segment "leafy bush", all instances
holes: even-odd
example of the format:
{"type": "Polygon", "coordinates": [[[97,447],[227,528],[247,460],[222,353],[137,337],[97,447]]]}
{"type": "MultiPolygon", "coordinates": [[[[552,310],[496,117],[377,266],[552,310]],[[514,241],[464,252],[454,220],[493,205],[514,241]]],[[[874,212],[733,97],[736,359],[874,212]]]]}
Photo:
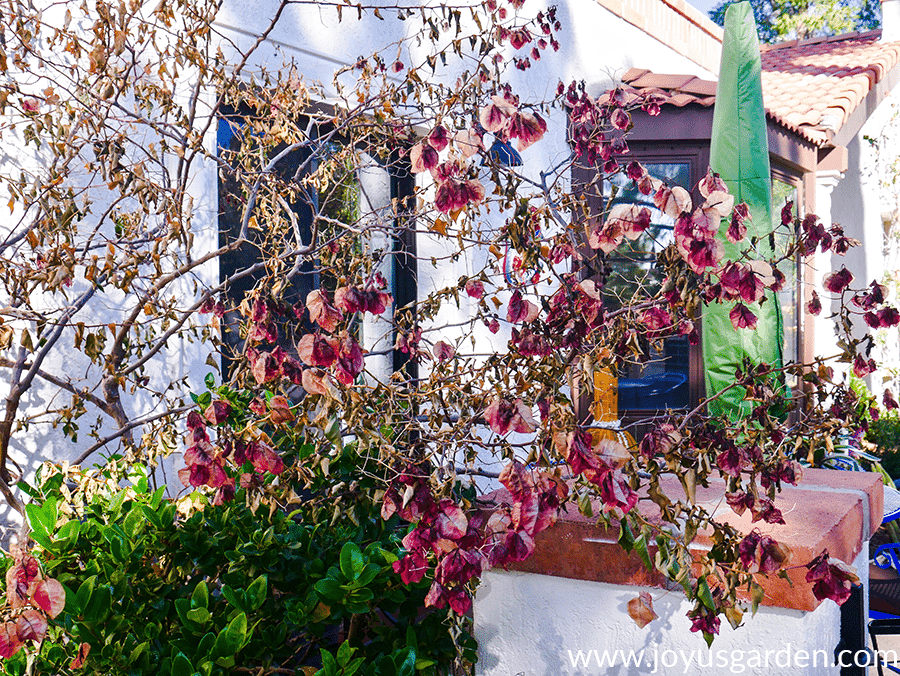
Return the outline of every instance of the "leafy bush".
{"type": "Polygon", "coordinates": [[[895,479],[900,478],[900,415],[894,414],[882,415],[876,420],[870,421],[866,436],[866,440],[875,445],[882,458],[881,464],[888,473],[895,479]]]}
{"type": "MultiPolygon", "coordinates": [[[[618,87],[602,97],[583,81],[561,82],[544,52],[557,49],[563,16],[541,3],[419,3],[357,7],[360,34],[398,36],[363,57],[348,43],[328,89],[303,76],[307,61],[277,66],[267,37],[323,17],[317,3],[259,3],[258,24],[234,43],[215,26],[238,4],[211,0],[163,0],[150,12],[142,2],[45,3],[11,0],[0,15],[0,69],[12,82],[0,95],[0,131],[12,142],[0,178],[10,216],[0,246],[0,367],[7,371],[0,435],[0,494],[19,511],[10,445],[52,451],[59,436],[93,439],[76,462],[100,452],[122,459],[99,473],[47,469],[27,509],[38,548],[11,561],[14,578],[58,580],[69,592],[43,632],[17,624],[27,611],[10,603],[4,629],[11,644],[27,642],[4,666],[8,671],[183,674],[322,669],[324,674],[446,672],[454,647],[471,648],[461,626],[482,570],[529,558],[539,534],[568,506],[625,534],[625,548],[657,543],[656,570],[686,589],[692,629],[711,641],[724,616],[735,628],[742,622],[745,588],[787,562],[778,543],[756,531],[744,535],[695,496],[696,487],[722,479],[730,509],[771,525],[785,522],[774,500],[782,484],[797,482],[795,459],[813,457],[856,423],[858,411],[826,363],[794,364],[735,355],[729,378],[690,408],[638,417],[639,446],[611,439],[587,416],[596,371],[610,373],[656,360],[665,340],[699,341],[698,320],[712,308],[737,332],[751,332],[786,280],[777,270],[817,251],[844,254],[854,242],[839,228],[782,210],[780,231],[797,235],[773,252],[774,233],[731,195],[724,178],[711,171],[694,186],[668,185],[630,157],[625,137],[638,107],[653,116],[664,102],[655,91],[638,97],[618,87]],[[184,450],[181,480],[202,494],[169,503],[138,473],[124,489],[120,467],[151,465],[173,450],[184,450]],[[609,303],[617,261],[656,231],[652,221],[675,224],[639,272],[649,277],[613,305],[609,303]],[[509,503],[478,502],[459,486],[484,473],[508,489],[509,503]],[[194,368],[205,360],[223,374],[227,387],[210,382],[185,417],[194,368]],[[526,96],[514,69],[532,69],[532,81],[550,83],[546,97],[526,96]],[[514,142],[523,162],[500,162],[492,142],[514,142]],[[717,544],[710,553],[690,546],[700,528],[717,544]],[[784,388],[785,376],[804,380],[802,398],[784,388]],[[366,198],[363,173],[386,187],[366,198]],[[678,477],[680,488],[665,495],[663,477],[678,477]],[[652,517],[636,506],[645,498],[658,506],[652,517]],[[639,201],[616,201],[620,184],[639,201]],[[208,187],[219,183],[218,206],[208,187]]],[[[900,324],[879,283],[863,287],[837,261],[807,310],[837,301],[843,360],[862,378],[877,368],[854,314],[875,330],[900,324]]],[[[851,581],[824,553],[810,563],[814,594],[845,601],[851,581]]]]}
{"type": "MultiPolygon", "coordinates": [[[[115,460],[101,470],[83,471],[45,466],[28,513],[44,574],[61,582],[66,592],[65,609],[51,621],[44,640],[0,663],[3,674],[22,676],[32,662],[32,673],[158,674],[162,676],[291,673],[390,676],[445,673],[457,654],[446,609],[422,613],[428,582],[405,586],[391,568],[400,555],[396,520],[366,519],[354,524],[346,520],[326,526],[266,505],[251,506],[246,489],[238,489],[235,499],[218,505],[196,492],[177,502],[163,499],[163,488],[152,490],[143,472],[133,473],[123,488],[115,460]]],[[[473,660],[471,639],[464,633],[457,633],[465,653],[473,660]]]]}

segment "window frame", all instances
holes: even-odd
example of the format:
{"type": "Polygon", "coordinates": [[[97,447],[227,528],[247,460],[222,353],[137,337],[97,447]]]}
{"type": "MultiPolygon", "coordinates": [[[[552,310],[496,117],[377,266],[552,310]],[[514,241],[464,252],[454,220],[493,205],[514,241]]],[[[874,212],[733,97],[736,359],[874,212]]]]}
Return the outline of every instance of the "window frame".
{"type": "MultiPolygon", "coordinates": [[[[689,165],[691,181],[690,195],[695,206],[703,201],[697,185],[709,166],[710,140],[695,133],[694,137],[683,140],[653,140],[645,136],[637,140],[629,140],[629,151],[622,161],[637,161],[643,164],[684,162],[689,165]]],[[[770,180],[779,180],[794,187],[798,197],[794,214],[802,216],[812,210],[811,200],[814,193],[810,181],[815,176],[774,153],[770,150],[770,180]]],[[[808,362],[813,348],[807,341],[809,326],[804,310],[804,298],[810,279],[810,266],[798,256],[795,262],[795,352],[797,360],[802,363],[808,362]]],[[[689,399],[690,408],[697,406],[705,397],[705,383],[701,343],[690,346],[688,375],[689,399]]],[[[597,181],[600,169],[576,162],[572,171],[573,184],[579,187],[583,195],[591,190],[602,189],[597,181]]],[[[657,414],[654,409],[626,409],[619,407],[617,414],[620,423],[626,426],[657,414]]],[[[586,194],[591,213],[599,213],[598,197],[586,194]]],[[[794,395],[802,395],[802,380],[795,386],[794,395]]],[[[775,224],[780,217],[780,211],[772,214],[775,224]]]]}
{"type": "MultiPolygon", "coordinates": [[[[794,352],[797,361],[806,362],[804,353],[806,326],[805,327],[803,301],[806,288],[806,269],[808,265],[801,256],[796,256],[794,262],[795,295],[794,306],[796,329],[794,352]]],[[[804,196],[805,187],[803,174],[782,163],[772,160],[770,170],[772,182],[778,180],[793,187],[798,197],[794,207],[794,216],[802,219],[807,211],[804,196]]],[[[780,207],[773,204],[772,218],[774,223],[780,222],[780,207]]],[[[799,382],[794,388],[795,392],[799,392],[799,382]]]]}
{"type": "MultiPolygon", "coordinates": [[[[415,204],[415,177],[410,168],[407,149],[398,148],[392,152],[388,164],[382,166],[389,178],[389,202],[393,211],[388,289],[393,295],[395,307],[408,307],[415,318],[418,297],[415,204]]],[[[259,254],[251,252],[255,244],[248,242],[237,249],[222,256],[219,262],[219,284],[223,284],[227,279],[241,269],[240,259],[249,257],[243,268],[249,267],[259,260],[259,254]]],[[[223,185],[223,168],[217,173],[217,191],[219,202],[217,209],[218,246],[225,247],[236,233],[232,217],[222,206],[221,201],[228,191],[223,185]]],[[[418,376],[418,363],[407,354],[394,348],[390,360],[393,373],[403,370],[413,382],[418,376]]],[[[304,264],[299,276],[308,282],[306,292],[322,288],[322,277],[316,266],[316,260],[312,259],[304,264]]],[[[253,112],[248,105],[244,111],[240,106],[228,106],[217,114],[217,125],[229,124],[229,119],[242,118],[253,112]]],[[[235,319],[229,322],[226,317],[237,312],[233,310],[224,317],[221,324],[223,347],[242,345],[244,340],[239,338],[232,344],[228,343],[224,335],[228,326],[235,327],[239,320],[235,319]]],[[[222,293],[233,302],[239,293],[245,294],[259,281],[251,274],[249,288],[243,283],[234,295],[227,289],[222,293]]],[[[229,371],[229,356],[223,348],[220,365],[225,378],[229,371]]],[[[304,234],[311,236],[312,225],[301,221],[300,226],[304,234]]],[[[397,327],[395,322],[391,332],[391,345],[397,345],[397,327]]],[[[317,208],[319,196],[313,196],[314,205],[300,205],[305,211],[317,208]]],[[[217,153],[222,150],[217,137],[217,153]]],[[[315,161],[310,169],[315,171],[315,161]]],[[[298,150],[301,154],[310,151],[298,150]]]]}
{"type": "MultiPolygon", "coordinates": [[[[645,141],[629,142],[629,153],[623,157],[623,161],[637,161],[643,164],[666,163],[684,163],[689,166],[691,202],[697,204],[701,198],[698,188],[699,181],[706,172],[709,162],[709,145],[689,140],[687,141],[667,141],[657,142],[645,141]]],[[[702,360],[702,341],[688,346],[688,406],[672,410],[686,411],[700,404],[705,395],[705,384],[702,360]]],[[[599,202],[602,198],[597,195],[585,194],[584,189],[598,189],[602,192],[602,178],[598,184],[600,168],[587,166],[582,163],[576,163],[573,167],[573,184],[578,187],[579,193],[587,197],[588,206],[592,214],[599,213],[599,202]]],[[[655,409],[624,409],[619,406],[616,414],[623,427],[652,417],[662,412],[655,409]]]]}

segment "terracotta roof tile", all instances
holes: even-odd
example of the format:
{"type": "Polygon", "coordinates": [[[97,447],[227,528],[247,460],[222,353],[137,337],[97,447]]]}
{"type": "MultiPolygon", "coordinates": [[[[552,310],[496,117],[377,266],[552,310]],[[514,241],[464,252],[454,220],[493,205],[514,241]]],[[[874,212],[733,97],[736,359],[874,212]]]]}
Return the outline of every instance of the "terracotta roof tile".
{"type": "Polygon", "coordinates": [[[683,107],[689,104],[697,101],[697,97],[684,93],[674,93],[664,102],[667,104],[679,107],[683,107]]]}
{"type": "MultiPolygon", "coordinates": [[[[788,42],[762,46],[762,84],[768,117],[817,145],[825,143],[849,118],[851,114],[867,95],[900,61],[900,42],[879,43],[880,30],[863,33],[851,33],[839,36],[788,42]]],[[[686,75],[664,75],[634,68],[623,74],[623,82],[637,90],[656,89],[667,95],[664,103],[682,107],[692,102],[707,107],[714,103],[715,83],[686,75]]]]}
{"type": "Polygon", "coordinates": [[[694,94],[705,97],[712,96],[714,99],[716,91],[716,83],[695,78],[694,79],[682,86],[680,90],[687,93],[694,94]]]}
{"type": "Polygon", "coordinates": [[[657,74],[648,72],[638,78],[631,83],[634,87],[641,88],[650,87],[673,90],[680,90],[688,83],[696,78],[690,75],[673,75],[657,74]]]}

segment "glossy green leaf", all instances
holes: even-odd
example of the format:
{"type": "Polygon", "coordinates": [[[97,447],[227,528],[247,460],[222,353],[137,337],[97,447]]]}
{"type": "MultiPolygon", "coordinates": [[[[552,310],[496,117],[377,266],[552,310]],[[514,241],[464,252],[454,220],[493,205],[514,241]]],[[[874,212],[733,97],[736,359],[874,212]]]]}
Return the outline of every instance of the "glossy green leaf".
{"type": "Polygon", "coordinates": [[[209,596],[207,584],[205,580],[198,583],[193,592],[191,598],[191,608],[194,609],[202,608],[204,609],[208,608],[209,596]]]}
{"type": "Polygon", "coordinates": [[[195,608],[186,612],[186,616],[188,619],[201,625],[206,623],[210,618],[210,612],[205,608],[195,608]]]}
{"type": "Polygon", "coordinates": [[[88,606],[95,588],[97,580],[97,576],[95,575],[84,580],[79,587],[76,596],[77,605],[80,611],[82,611],[88,606]]]}
{"type": "Polygon", "coordinates": [[[244,600],[239,592],[227,585],[223,585],[222,590],[222,594],[231,606],[239,610],[246,610],[244,606],[244,600]]]}
{"type": "MultiPolygon", "coordinates": [[[[30,503],[25,506],[26,515],[32,530],[30,536],[43,547],[52,550],[53,546],[50,536],[55,522],[48,527],[46,515],[42,507],[34,503],[30,503]]],[[[53,500],[54,509],[55,514],[55,500],[53,500]]]]}
{"type": "Polygon", "coordinates": [[[130,663],[134,663],[138,662],[145,653],[147,653],[149,646],[149,642],[145,641],[137,645],[131,652],[128,659],[130,663]]]}
{"type": "Polygon", "coordinates": [[[179,652],[173,659],[172,670],[171,672],[172,676],[193,676],[194,670],[190,661],[183,653],[179,652]]]}
{"type": "Polygon", "coordinates": [[[234,667],[237,659],[233,656],[228,656],[226,657],[220,657],[215,660],[215,665],[223,667],[227,669],[234,667]]]}
{"type": "Polygon", "coordinates": [[[215,653],[220,656],[231,656],[235,654],[242,648],[246,641],[247,637],[247,616],[241,611],[222,631],[217,638],[215,646],[215,653]]]}
{"type": "Polygon", "coordinates": [[[698,583],[697,590],[697,596],[706,607],[711,610],[716,610],[716,605],[712,595],[711,590],[705,578],[701,578],[698,583]]]}
{"type": "Polygon", "coordinates": [[[267,592],[267,575],[259,575],[250,585],[246,591],[246,595],[251,611],[256,611],[262,606],[265,601],[267,592]]]}
{"type": "Polygon", "coordinates": [[[343,676],[351,676],[359,671],[360,667],[362,667],[366,660],[364,657],[359,657],[354,659],[348,664],[344,667],[343,676]]]}
{"type": "Polygon", "coordinates": [[[81,527],[79,521],[73,519],[65,523],[59,530],[55,538],[57,547],[57,550],[64,550],[72,547],[79,537],[81,527]]]}
{"type": "Polygon", "coordinates": [[[163,486],[154,491],[152,495],[149,502],[149,506],[153,511],[158,510],[164,496],[166,488],[167,487],[163,486]]]}
{"type": "Polygon", "coordinates": [[[182,598],[175,601],[175,605],[176,611],[183,625],[191,631],[199,631],[201,628],[196,621],[189,616],[190,611],[192,610],[190,606],[190,600],[182,598]]]}
{"type": "Polygon", "coordinates": [[[146,523],[144,517],[142,509],[132,508],[128,513],[123,522],[123,529],[130,539],[135,539],[140,535],[144,528],[146,523]]]}
{"type": "Polygon", "coordinates": [[[627,552],[630,552],[634,546],[634,535],[627,521],[623,518],[620,522],[620,528],[618,541],[620,546],[627,552]]]}
{"type": "Polygon", "coordinates": [[[337,601],[341,599],[345,596],[345,591],[341,585],[335,580],[331,578],[327,578],[316,583],[314,588],[319,595],[326,601],[337,601]]]}
{"type": "Polygon", "coordinates": [[[341,571],[346,578],[352,580],[356,580],[362,572],[366,564],[365,558],[358,546],[352,542],[347,542],[342,548],[340,554],[340,567],[341,571]]]}
{"type": "Polygon", "coordinates": [[[85,621],[96,623],[103,622],[109,615],[111,611],[112,596],[110,588],[104,585],[96,588],[92,594],[89,603],[84,606],[83,614],[85,621]]]}
{"type": "Polygon", "coordinates": [[[356,581],[360,585],[366,585],[370,584],[381,571],[381,569],[377,564],[369,563],[363,569],[356,581]]]}
{"type": "Polygon", "coordinates": [[[634,539],[633,547],[635,552],[637,553],[647,569],[650,570],[654,567],[650,557],[646,539],[643,533],[634,539]]]}
{"type": "Polygon", "coordinates": [[[397,668],[397,676],[414,676],[416,659],[416,652],[410,646],[399,651],[394,660],[397,668]]]}
{"type": "Polygon", "coordinates": [[[350,645],[348,641],[344,641],[340,646],[337,652],[336,659],[338,664],[342,667],[348,664],[352,656],[354,649],[350,645]]]}
{"type": "Polygon", "coordinates": [[[320,650],[321,659],[323,667],[316,674],[316,676],[336,676],[339,672],[339,667],[333,655],[325,649],[320,650]]]}

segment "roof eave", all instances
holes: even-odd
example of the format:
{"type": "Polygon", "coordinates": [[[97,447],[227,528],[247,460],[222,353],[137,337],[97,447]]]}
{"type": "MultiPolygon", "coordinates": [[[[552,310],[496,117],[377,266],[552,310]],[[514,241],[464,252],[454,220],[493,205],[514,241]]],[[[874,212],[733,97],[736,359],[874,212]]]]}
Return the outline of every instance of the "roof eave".
{"type": "Polygon", "coordinates": [[[830,143],[822,145],[841,146],[846,146],[854,139],[878,106],[900,82],[900,62],[894,66],[869,90],[867,95],[848,116],[844,124],[834,133],[830,143]]]}

